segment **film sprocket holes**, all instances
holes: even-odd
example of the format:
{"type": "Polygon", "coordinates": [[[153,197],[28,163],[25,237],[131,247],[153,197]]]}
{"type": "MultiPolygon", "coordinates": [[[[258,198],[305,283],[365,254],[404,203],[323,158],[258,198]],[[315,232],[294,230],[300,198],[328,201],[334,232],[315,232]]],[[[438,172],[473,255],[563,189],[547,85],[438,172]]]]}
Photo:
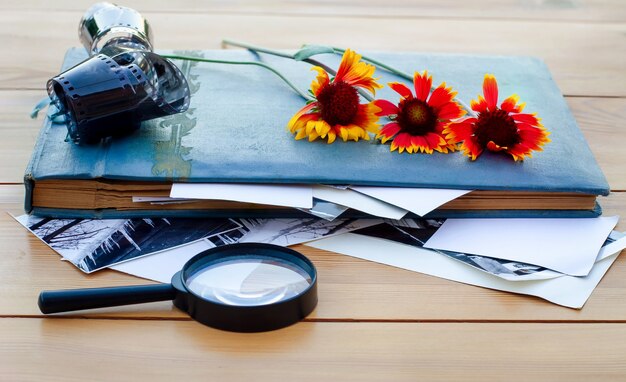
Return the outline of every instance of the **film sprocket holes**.
{"type": "Polygon", "coordinates": [[[47,90],[53,105],[58,109],[57,114],[63,116],[71,141],[80,144],[96,143],[103,138],[128,134],[137,129],[142,121],[183,112],[188,109],[190,100],[189,86],[183,74],[171,61],[152,52],[151,31],[148,23],[137,11],[107,3],[98,3],[90,8],[82,18],[79,27],[79,37],[91,57],[49,80],[47,84],[47,90]]]}

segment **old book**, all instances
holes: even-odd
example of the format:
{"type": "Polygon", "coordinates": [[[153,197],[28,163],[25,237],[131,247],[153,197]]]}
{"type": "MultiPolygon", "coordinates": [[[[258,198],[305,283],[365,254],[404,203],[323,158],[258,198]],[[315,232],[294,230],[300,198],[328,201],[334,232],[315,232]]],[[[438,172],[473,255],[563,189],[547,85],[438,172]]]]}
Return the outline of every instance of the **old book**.
{"type": "MultiPolygon", "coordinates": [[[[552,142],[523,162],[515,162],[507,156],[486,152],[474,163],[460,153],[427,155],[390,153],[389,146],[372,141],[323,143],[295,140],[285,127],[288,120],[305,102],[272,73],[262,68],[176,61],[190,83],[192,93],[191,106],[186,113],[145,122],[140,130],[126,137],[108,139],[96,145],[76,145],[66,141],[67,128],[46,118],[25,175],[26,195],[25,207],[28,212],[48,216],[96,216],[103,217],[164,216],[291,216],[303,213],[292,209],[222,201],[198,201],[165,205],[132,202],[132,196],[168,196],[172,182],[195,182],[370,185],[376,186],[469,189],[474,191],[448,203],[428,215],[435,217],[465,216],[506,217],[592,217],[601,213],[595,198],[609,193],[609,187],[567,105],[544,63],[536,58],[524,57],[367,52],[373,57],[407,72],[428,69],[437,84],[444,81],[458,91],[458,98],[468,103],[480,93],[484,73],[494,73],[498,79],[501,95],[519,94],[529,112],[537,112],[550,133],[552,142]]],[[[277,57],[263,56],[263,61],[278,69],[302,89],[307,89],[314,76],[308,64],[277,57]]],[[[257,56],[243,50],[216,50],[186,53],[217,59],[243,61],[258,60],[257,56]]],[[[66,56],[64,67],[68,67],[87,57],[82,49],[71,49],[66,56]]],[[[385,87],[375,96],[396,102],[399,96],[385,87]]],[[[337,67],[340,56],[325,55],[318,58],[331,67],[337,67]]],[[[381,83],[400,80],[392,74],[377,70],[381,83]]]]}

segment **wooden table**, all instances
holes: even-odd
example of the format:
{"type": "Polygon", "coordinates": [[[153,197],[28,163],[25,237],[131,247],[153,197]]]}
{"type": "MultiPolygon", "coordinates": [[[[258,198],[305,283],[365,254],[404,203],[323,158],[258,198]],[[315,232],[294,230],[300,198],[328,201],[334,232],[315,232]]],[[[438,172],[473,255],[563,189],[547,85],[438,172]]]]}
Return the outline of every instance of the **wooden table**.
{"type": "MultiPolygon", "coordinates": [[[[37,380],[283,380],[391,381],[402,380],[521,380],[626,380],[626,257],[618,258],[582,310],[572,310],[532,298],[474,287],[304,247],[296,247],[314,260],[319,272],[319,305],[312,315],[303,322],[282,330],[257,334],[241,334],[218,331],[193,322],[166,302],[45,318],[39,312],[35,301],[40,290],[145,283],[138,279],[109,270],[85,276],[19,226],[8,214],[0,215],[0,381],[37,380]]],[[[447,0],[271,1],[261,4],[253,1],[130,1],[124,4],[141,11],[152,24],[158,48],[219,49],[221,38],[231,38],[276,48],[294,48],[306,42],[327,43],[357,49],[456,52],[537,56],[545,59],[612,186],[612,195],[601,201],[607,214],[626,215],[626,163],[624,118],[626,110],[626,3],[621,0],[569,0],[547,1],[494,0],[460,1],[447,0]]],[[[66,47],[78,45],[77,23],[91,1],[58,0],[53,2],[27,0],[0,4],[0,133],[0,203],[3,211],[21,215],[23,195],[22,176],[41,122],[27,118],[31,108],[44,94],[45,81],[57,73],[66,47]]],[[[617,228],[626,231],[624,221],[617,228]]]]}

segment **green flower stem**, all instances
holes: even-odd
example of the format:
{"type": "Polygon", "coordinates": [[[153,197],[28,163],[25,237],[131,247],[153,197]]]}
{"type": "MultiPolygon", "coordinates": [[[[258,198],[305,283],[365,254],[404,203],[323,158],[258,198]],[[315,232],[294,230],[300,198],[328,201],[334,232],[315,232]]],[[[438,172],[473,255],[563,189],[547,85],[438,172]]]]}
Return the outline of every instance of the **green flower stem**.
{"type": "MultiPolygon", "coordinates": [[[[413,81],[413,76],[409,74],[387,65],[381,62],[366,56],[362,55],[362,59],[367,62],[381,68],[385,70],[409,81],[413,81]]],[[[461,105],[471,116],[475,116],[473,110],[466,104],[461,100],[455,97],[455,101],[461,105]]],[[[343,54],[346,50],[336,47],[331,47],[336,53],[343,54]]],[[[431,91],[435,89],[432,87],[431,91]]]]}
{"type": "MultiPolygon", "coordinates": [[[[294,55],[280,51],[270,49],[246,43],[228,39],[224,39],[221,44],[223,48],[230,46],[240,47],[256,52],[264,53],[290,59],[295,60],[294,55]]],[[[324,64],[316,60],[308,58],[303,60],[303,61],[313,65],[319,66],[332,75],[336,75],[336,72],[332,69],[324,64]]]]}
{"type": "MultiPolygon", "coordinates": [[[[224,39],[222,42],[222,47],[233,46],[247,49],[251,51],[269,54],[289,59],[296,60],[294,55],[280,51],[270,49],[253,45],[246,43],[228,39],[224,39]]],[[[336,76],[336,71],[332,69],[326,65],[316,60],[310,58],[305,59],[301,60],[314,66],[319,66],[332,76],[336,76]]],[[[375,99],[362,89],[357,89],[360,95],[368,101],[371,102],[375,99]]]]}
{"type": "Polygon", "coordinates": [[[228,39],[223,39],[221,43],[222,47],[225,48],[228,46],[234,46],[243,48],[251,50],[257,52],[266,53],[281,57],[287,58],[294,59],[293,55],[289,54],[289,53],[273,50],[266,48],[246,43],[228,39]]]}
{"type": "Polygon", "coordinates": [[[262,67],[272,72],[282,79],[282,80],[300,96],[307,101],[312,99],[310,96],[300,90],[290,81],[276,69],[269,65],[261,62],[249,61],[238,61],[218,60],[201,58],[188,56],[174,55],[166,55],[161,56],[171,59],[185,60],[190,61],[211,63],[220,64],[245,65],[253,65],[262,67]]]}

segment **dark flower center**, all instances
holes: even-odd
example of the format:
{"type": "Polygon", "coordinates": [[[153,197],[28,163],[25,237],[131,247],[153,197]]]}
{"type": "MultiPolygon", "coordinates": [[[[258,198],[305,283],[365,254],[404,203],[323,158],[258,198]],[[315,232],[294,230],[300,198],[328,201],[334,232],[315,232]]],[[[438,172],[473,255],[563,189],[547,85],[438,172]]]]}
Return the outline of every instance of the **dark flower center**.
{"type": "Polygon", "coordinates": [[[399,105],[399,112],[397,117],[397,121],[403,131],[415,136],[423,136],[430,132],[434,131],[437,123],[437,116],[431,107],[426,102],[413,98],[402,100],[399,105]]]}
{"type": "Polygon", "coordinates": [[[484,148],[491,141],[500,146],[510,148],[521,141],[516,124],[512,117],[505,111],[501,109],[497,109],[494,111],[488,111],[479,113],[476,124],[476,129],[474,133],[480,146],[484,148]]]}
{"type": "Polygon", "coordinates": [[[317,98],[322,119],[332,126],[338,124],[343,125],[347,125],[351,123],[358,111],[359,103],[359,98],[356,89],[352,86],[342,81],[331,83],[324,87],[318,95],[317,98]]]}

